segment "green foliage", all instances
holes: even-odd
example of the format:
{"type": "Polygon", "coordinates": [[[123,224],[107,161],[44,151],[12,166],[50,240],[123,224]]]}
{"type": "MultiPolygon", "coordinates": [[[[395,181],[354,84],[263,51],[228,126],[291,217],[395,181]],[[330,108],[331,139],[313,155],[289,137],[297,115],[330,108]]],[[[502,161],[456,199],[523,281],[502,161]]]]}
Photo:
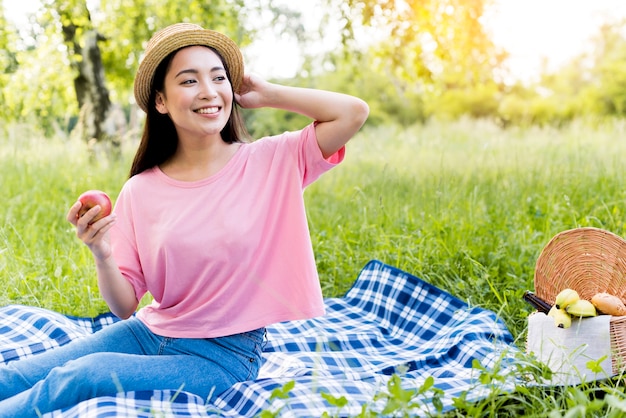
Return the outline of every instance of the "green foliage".
{"type": "Polygon", "coordinates": [[[169,0],[165,1],[159,0],[102,0],[97,14],[94,14],[94,24],[106,40],[101,45],[104,65],[107,70],[107,79],[113,92],[112,98],[125,106],[133,101],[132,92],[133,75],[138,67],[145,45],[155,31],[173,23],[184,22],[194,23],[226,34],[231,37],[243,48],[248,42],[250,34],[242,29],[240,16],[256,6],[254,2],[239,0],[221,0],[208,2],[199,0],[187,1],[183,8],[179,1],[169,0]]]}
{"type": "Polygon", "coordinates": [[[286,111],[270,109],[243,110],[246,120],[246,124],[249,134],[255,139],[289,130],[299,129],[312,121],[309,118],[286,111]]]}
{"type": "MultiPolygon", "coordinates": [[[[28,34],[31,38],[28,42],[16,39],[17,34],[9,38],[8,50],[15,51],[13,55],[14,61],[10,72],[4,74],[4,81],[8,87],[3,92],[4,121],[29,124],[37,128],[42,135],[51,136],[67,129],[70,119],[77,114],[78,108],[73,87],[74,72],[69,66],[67,51],[61,32],[55,23],[49,8],[42,8],[34,20],[38,22],[28,34]],[[37,47],[30,46],[33,41],[37,47]]],[[[49,0],[46,7],[50,7],[53,1],[49,0]]]]}
{"type": "MultiPolygon", "coordinates": [[[[291,380],[286,383],[282,386],[274,389],[271,393],[269,401],[274,402],[277,400],[286,400],[290,397],[290,392],[294,389],[295,385],[295,381],[291,380]]],[[[274,410],[267,409],[261,412],[257,418],[272,418],[280,416],[282,412],[285,405],[281,404],[282,405],[274,410]]]]}
{"type": "MultiPolygon", "coordinates": [[[[355,34],[360,26],[376,28],[387,35],[374,45],[374,50],[382,50],[382,55],[388,59],[385,64],[394,69],[399,78],[420,83],[431,82],[442,87],[473,85],[493,79],[493,70],[504,57],[488,36],[480,20],[491,0],[475,0],[470,2],[463,0],[430,0],[418,2],[395,2],[375,0],[350,0],[347,7],[339,8],[344,14],[344,44],[353,48],[355,34]]],[[[328,0],[331,5],[336,5],[335,0],[328,0]]]]}
{"type": "Polygon", "coordinates": [[[369,54],[356,52],[348,56],[337,54],[329,57],[331,71],[326,71],[304,80],[297,80],[301,83],[307,80],[313,87],[337,91],[356,96],[368,102],[370,109],[370,116],[367,122],[371,125],[386,125],[392,123],[398,123],[404,126],[409,126],[419,122],[424,122],[427,116],[424,101],[425,94],[418,84],[395,77],[390,67],[381,67],[380,63],[383,58],[375,54],[369,54]]]}
{"type": "Polygon", "coordinates": [[[533,126],[560,126],[572,120],[576,116],[577,112],[575,108],[576,104],[551,92],[546,95],[543,95],[536,92],[526,92],[525,99],[515,93],[506,94],[497,106],[497,110],[498,118],[505,127],[511,125],[528,127],[533,126]]]}
{"type": "Polygon", "coordinates": [[[623,31],[626,25],[626,20],[612,25],[604,25],[601,29],[596,40],[596,46],[593,57],[595,65],[586,72],[590,74],[590,84],[596,88],[592,89],[591,98],[597,105],[598,113],[614,116],[626,116],[626,36],[623,31]]]}
{"type": "MultiPolygon", "coordinates": [[[[5,122],[32,123],[47,137],[71,130],[78,115],[74,83],[75,46],[62,30],[63,22],[76,29],[76,41],[82,31],[94,28],[102,35],[100,46],[111,101],[124,109],[134,127],[138,125],[132,90],[133,77],[146,42],[157,28],[179,21],[190,21],[228,34],[244,48],[252,44],[258,32],[268,26],[281,37],[289,36],[299,43],[305,61],[296,78],[280,82],[334,90],[360,96],[368,102],[371,110],[370,126],[397,124],[407,126],[430,119],[455,120],[466,117],[496,120],[504,126],[560,126],[580,117],[596,121],[624,116],[626,111],[626,21],[616,21],[605,24],[596,35],[592,52],[582,54],[557,71],[543,74],[537,82],[512,85],[505,83],[507,53],[495,46],[482,24],[483,16],[492,4],[492,0],[430,0],[419,2],[396,2],[376,0],[319,0],[325,7],[319,28],[305,30],[304,19],[297,6],[265,0],[188,1],[183,8],[177,0],[104,0],[88,3],[84,0],[45,0],[26,30],[17,31],[0,14],[0,65],[5,70],[0,76],[0,97],[4,104],[0,117],[5,122]],[[336,27],[342,43],[328,54],[314,53],[322,35],[331,37],[336,27]]],[[[268,111],[249,119],[249,128],[255,137],[300,125],[303,120],[281,112],[268,111]]]]}
{"type": "Polygon", "coordinates": [[[575,118],[601,119],[626,116],[626,44],[626,20],[603,25],[594,39],[592,52],[579,55],[557,71],[544,73],[538,82],[525,87],[517,85],[503,95],[498,111],[498,117],[504,124],[527,125],[537,124],[558,126],[568,122],[575,118]]]}
{"type": "Polygon", "coordinates": [[[3,90],[7,111],[6,115],[0,114],[5,121],[32,123],[40,127],[44,136],[51,136],[70,129],[72,121],[78,116],[77,98],[74,89],[75,69],[71,66],[81,59],[76,53],[76,42],[80,42],[82,33],[95,27],[105,40],[99,42],[105,68],[105,80],[111,92],[111,100],[127,108],[132,101],[132,89],[133,77],[146,42],[155,31],[168,24],[180,21],[190,21],[189,16],[197,17],[193,22],[226,33],[235,39],[242,47],[249,43],[250,32],[242,29],[240,15],[260,10],[262,2],[231,0],[206,2],[198,1],[187,2],[184,8],[179,7],[181,2],[144,0],[127,1],[105,0],[98,3],[91,3],[92,9],[88,10],[86,0],[46,0],[34,18],[29,36],[34,47],[29,47],[25,40],[16,40],[10,25],[3,25],[0,41],[6,43],[7,64],[1,54],[0,64],[5,65],[5,73],[0,80],[1,85],[9,85],[9,89],[3,90]],[[8,75],[6,68],[12,70],[8,75]]]}
{"type": "Polygon", "coordinates": [[[464,116],[470,116],[476,118],[488,118],[497,113],[500,96],[498,86],[494,83],[488,83],[468,87],[463,89],[452,89],[444,91],[438,94],[428,98],[426,112],[429,116],[446,119],[456,120],[464,116]]]}
{"type": "MultiPolygon", "coordinates": [[[[503,370],[502,359],[497,360],[491,369],[487,369],[477,361],[473,360],[473,368],[478,377],[474,386],[452,400],[453,409],[443,413],[443,389],[437,387],[437,378],[428,375],[421,384],[404,377],[402,373],[390,375],[387,384],[373,395],[371,401],[361,405],[361,413],[349,415],[344,409],[348,404],[348,400],[342,396],[338,397],[324,392],[309,394],[313,397],[321,396],[328,404],[330,408],[321,415],[326,418],[342,416],[360,418],[389,417],[412,417],[416,416],[433,417],[525,417],[548,416],[552,417],[601,416],[615,417],[622,416],[626,407],[626,399],[621,376],[609,381],[582,384],[577,387],[565,387],[541,386],[550,376],[544,365],[524,354],[518,353],[516,357],[516,362],[507,366],[514,368],[513,372],[503,370]],[[512,383],[515,376],[517,386],[512,390],[504,385],[512,383]],[[479,400],[471,400],[476,398],[476,390],[479,394],[479,400]]],[[[270,408],[261,412],[258,417],[279,417],[289,406],[290,393],[296,385],[293,380],[275,390],[270,398],[270,408]]]]}
{"type": "MultiPolygon", "coordinates": [[[[12,23],[7,21],[4,15],[4,10],[2,2],[0,0],[0,102],[4,103],[8,100],[6,91],[10,81],[12,73],[17,70],[16,43],[17,33],[15,28],[12,23]]],[[[9,120],[10,114],[5,104],[0,109],[0,120],[9,120]]],[[[0,124],[0,132],[4,132],[5,124],[0,124]]]]}
{"type": "MultiPolygon", "coordinates": [[[[38,129],[40,134],[47,136],[51,136],[67,130],[70,119],[79,113],[75,94],[73,90],[73,72],[64,67],[54,64],[65,60],[64,53],[58,49],[58,45],[51,43],[41,44],[39,48],[32,50],[19,51],[16,55],[18,67],[9,77],[10,89],[5,89],[5,104],[8,114],[6,120],[19,123],[30,124],[38,129]]],[[[59,35],[52,35],[53,38],[59,38],[59,35]]]]}
{"type": "Polygon", "coordinates": [[[2,91],[6,85],[7,75],[15,70],[17,64],[15,56],[15,46],[17,34],[16,35],[16,30],[12,24],[5,19],[4,10],[2,5],[2,1],[0,1],[0,81],[0,98],[2,98],[2,91]]]}
{"type": "Polygon", "coordinates": [[[424,405],[428,409],[432,408],[434,413],[441,414],[442,410],[442,404],[440,398],[444,393],[441,389],[434,387],[435,379],[431,376],[427,377],[422,385],[417,389],[405,389],[399,374],[392,375],[387,384],[387,391],[380,392],[374,396],[373,401],[384,400],[384,406],[381,412],[382,416],[396,416],[409,417],[413,415],[417,409],[424,405]]]}

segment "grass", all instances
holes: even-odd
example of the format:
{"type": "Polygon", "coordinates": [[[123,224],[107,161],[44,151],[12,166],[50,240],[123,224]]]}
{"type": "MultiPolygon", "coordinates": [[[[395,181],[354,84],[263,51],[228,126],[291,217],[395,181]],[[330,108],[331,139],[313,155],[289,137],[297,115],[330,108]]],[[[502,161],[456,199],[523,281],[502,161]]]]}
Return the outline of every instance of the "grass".
{"type": "Polygon", "coordinates": [[[623,236],[626,223],[626,196],[623,185],[626,160],[626,142],[622,140],[624,126],[616,124],[597,129],[574,125],[559,131],[550,129],[501,130],[488,123],[471,123],[466,121],[450,125],[434,124],[402,131],[389,129],[367,130],[350,145],[346,163],[324,177],[309,190],[307,196],[315,248],[326,294],[341,294],[348,288],[359,269],[372,257],[413,273],[471,303],[499,312],[515,335],[523,332],[529,310],[520,299],[523,291],[532,288],[536,258],[552,236],[563,230],[580,226],[594,226],[607,229],[623,236]]]}
{"type": "MultiPolygon", "coordinates": [[[[375,258],[414,274],[472,304],[498,312],[520,344],[524,344],[526,319],[531,310],[521,299],[524,290],[533,288],[533,275],[536,258],[552,236],[564,230],[581,226],[595,226],[626,236],[626,152],[625,123],[619,121],[593,127],[577,122],[562,128],[501,129],[490,122],[463,121],[431,124],[404,129],[396,127],[367,128],[349,144],[346,161],[307,189],[305,194],[314,248],[325,296],[343,295],[367,261],[375,258]]],[[[14,129],[0,140],[0,253],[0,304],[17,303],[46,307],[66,314],[91,316],[107,310],[97,291],[94,268],[90,253],[75,236],[73,228],[65,219],[65,213],[81,191],[93,188],[106,190],[114,200],[126,177],[135,144],[127,144],[122,159],[91,161],[85,144],[69,140],[42,140],[24,128],[14,129]]],[[[458,411],[477,416],[504,415],[518,415],[525,411],[552,411],[553,417],[582,406],[588,415],[612,413],[625,401],[620,377],[605,384],[557,390],[520,391],[506,397],[492,396],[483,403],[461,405],[458,411]]]]}

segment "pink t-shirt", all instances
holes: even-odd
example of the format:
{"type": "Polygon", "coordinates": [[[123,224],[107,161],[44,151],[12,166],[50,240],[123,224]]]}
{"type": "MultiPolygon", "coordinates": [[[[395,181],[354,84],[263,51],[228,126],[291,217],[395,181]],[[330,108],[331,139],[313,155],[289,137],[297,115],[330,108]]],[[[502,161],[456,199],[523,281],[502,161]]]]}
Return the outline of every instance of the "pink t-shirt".
{"type": "Polygon", "coordinates": [[[111,234],[114,256],[122,273],[133,286],[138,300],[149,291],[155,300],[150,305],[140,309],[136,315],[154,332],[164,336],[186,338],[207,338],[229,335],[254,329],[277,322],[310,318],[324,314],[323,301],[310,238],[303,199],[304,188],[344,159],[344,147],[329,159],[324,159],[317,143],[313,123],[301,131],[282,134],[242,145],[223,169],[211,177],[199,181],[187,182],[174,180],[155,167],[129,179],[122,189],[115,205],[118,221],[111,234]]]}

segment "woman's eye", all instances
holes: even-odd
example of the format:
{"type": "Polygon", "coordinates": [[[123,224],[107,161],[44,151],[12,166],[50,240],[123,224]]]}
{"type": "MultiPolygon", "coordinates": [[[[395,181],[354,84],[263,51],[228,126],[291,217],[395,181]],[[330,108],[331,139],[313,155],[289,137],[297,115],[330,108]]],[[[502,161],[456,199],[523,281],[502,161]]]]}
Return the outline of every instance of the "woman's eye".
{"type": "Polygon", "coordinates": [[[195,83],[195,80],[185,80],[180,84],[191,84],[195,83]]]}
{"type": "Polygon", "coordinates": [[[213,79],[216,81],[225,81],[227,79],[226,76],[222,75],[218,76],[213,79]]]}

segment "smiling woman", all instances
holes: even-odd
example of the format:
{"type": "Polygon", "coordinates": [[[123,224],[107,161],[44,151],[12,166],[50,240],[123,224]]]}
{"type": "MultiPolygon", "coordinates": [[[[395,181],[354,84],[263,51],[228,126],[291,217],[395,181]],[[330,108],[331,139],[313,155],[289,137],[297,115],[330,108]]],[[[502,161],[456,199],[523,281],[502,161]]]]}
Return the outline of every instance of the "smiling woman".
{"type": "Polygon", "coordinates": [[[76,235],[92,252],[100,294],[113,314],[124,320],[79,341],[0,367],[0,417],[31,416],[74,405],[85,399],[127,391],[183,389],[211,400],[239,381],[254,380],[259,373],[266,326],[279,322],[306,319],[324,315],[324,305],[303,198],[304,189],[344,160],[347,142],[360,130],[370,112],[366,103],[356,97],[327,91],[285,86],[243,73],[243,57],[234,41],[221,33],[188,23],[176,23],[157,32],[149,41],[134,83],[135,100],[148,115],[130,175],[117,196],[113,213],[98,220],[95,208],[80,216],[81,201],[72,204],[66,218],[75,228],[76,235]],[[280,109],[308,117],[311,121],[300,129],[248,142],[238,107],[280,109]],[[139,301],[149,292],[153,303],[139,308],[139,301]]]}
{"type": "Polygon", "coordinates": [[[176,179],[189,181],[202,179],[214,174],[224,167],[238,149],[238,145],[222,140],[222,130],[228,123],[232,115],[234,97],[233,90],[221,57],[212,49],[202,46],[192,46],[178,51],[169,62],[163,61],[168,68],[162,89],[155,94],[156,110],[163,115],[167,115],[174,121],[178,135],[178,152],[184,153],[190,150],[194,153],[179,159],[175,154],[161,165],[163,172],[176,179]],[[191,157],[195,160],[205,158],[201,153],[209,153],[210,165],[202,164],[201,170],[190,173],[187,168],[191,157]]]}

